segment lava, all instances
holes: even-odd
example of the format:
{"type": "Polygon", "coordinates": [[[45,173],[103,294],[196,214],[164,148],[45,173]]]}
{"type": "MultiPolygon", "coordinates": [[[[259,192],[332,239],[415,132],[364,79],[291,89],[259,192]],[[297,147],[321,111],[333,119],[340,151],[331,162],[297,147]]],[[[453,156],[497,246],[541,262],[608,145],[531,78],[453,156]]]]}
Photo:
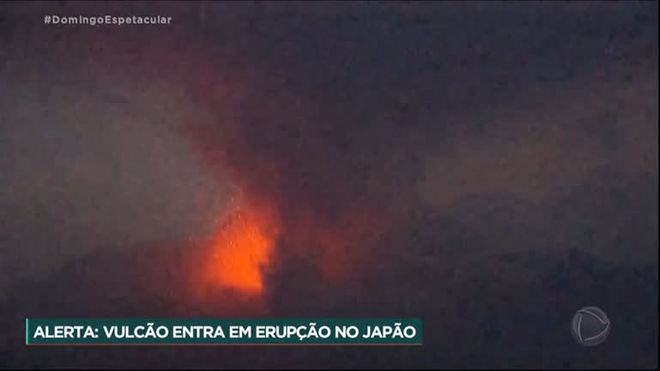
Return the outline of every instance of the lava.
{"type": "Polygon", "coordinates": [[[262,275],[262,268],[268,264],[275,243],[276,225],[272,216],[260,210],[248,208],[237,211],[229,216],[211,239],[209,245],[209,251],[203,265],[202,274],[206,285],[217,288],[223,288],[234,289],[245,294],[261,294],[264,286],[262,275]]]}

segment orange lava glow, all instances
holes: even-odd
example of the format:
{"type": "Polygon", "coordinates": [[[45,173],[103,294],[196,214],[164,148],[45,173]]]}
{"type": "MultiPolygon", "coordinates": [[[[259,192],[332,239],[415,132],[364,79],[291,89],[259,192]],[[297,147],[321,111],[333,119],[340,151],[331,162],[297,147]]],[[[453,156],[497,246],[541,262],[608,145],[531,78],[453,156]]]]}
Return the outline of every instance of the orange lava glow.
{"type": "Polygon", "coordinates": [[[265,214],[250,210],[241,210],[230,216],[218,230],[210,243],[210,252],[205,263],[204,280],[211,286],[234,289],[246,294],[261,294],[263,289],[262,268],[268,263],[274,244],[274,236],[275,230],[273,220],[265,214]]]}

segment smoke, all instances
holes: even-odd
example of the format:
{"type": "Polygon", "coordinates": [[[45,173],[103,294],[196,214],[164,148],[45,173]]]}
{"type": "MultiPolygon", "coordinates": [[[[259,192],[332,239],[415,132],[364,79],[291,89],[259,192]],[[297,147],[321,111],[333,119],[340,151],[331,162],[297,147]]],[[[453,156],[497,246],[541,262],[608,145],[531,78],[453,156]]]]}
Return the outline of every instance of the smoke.
{"type": "MultiPolygon", "coordinates": [[[[12,191],[5,193],[9,209],[25,214],[37,200],[52,217],[39,223],[55,225],[54,219],[66,220],[69,226],[42,238],[58,237],[69,253],[53,252],[52,259],[101,246],[131,245],[152,240],[193,240],[208,244],[229,213],[268,209],[279,231],[273,238],[271,268],[286,250],[314,265],[326,281],[349,280],[351,275],[367,271],[373,260],[393,253],[409,222],[427,206],[446,208],[466,197],[508,192],[536,202],[570,191],[601,167],[647,171],[657,165],[657,147],[646,139],[658,128],[650,123],[657,114],[649,100],[658,93],[655,86],[636,81],[652,81],[655,74],[648,66],[647,40],[624,33],[632,21],[604,8],[600,12],[618,31],[615,37],[599,36],[600,22],[586,22],[590,32],[563,46],[551,20],[563,14],[562,8],[548,8],[543,18],[518,8],[488,12],[476,6],[473,13],[447,8],[448,14],[406,8],[381,8],[382,19],[364,7],[331,8],[322,14],[276,7],[183,7],[171,28],[141,30],[90,28],[87,32],[13,24],[6,43],[9,57],[2,76],[14,92],[3,96],[5,122],[27,123],[5,127],[9,140],[4,159],[12,191]],[[509,40],[506,32],[492,29],[493,20],[512,14],[522,17],[512,28],[526,31],[509,40]],[[616,120],[604,121],[613,103],[621,108],[616,120]],[[477,28],[469,32],[453,18],[460,15],[477,28]],[[443,29],[460,25],[460,31],[451,39],[443,29]],[[603,80],[612,70],[624,81],[603,80]],[[431,18],[444,25],[439,29],[428,24],[431,18]],[[538,19],[531,27],[523,19],[538,19]],[[219,22],[198,22],[210,17],[219,22]]],[[[32,231],[36,218],[9,218],[11,231],[32,231]]],[[[591,9],[578,9],[567,18],[566,27],[591,9]]],[[[14,240],[37,246],[46,244],[16,235],[14,240]]],[[[20,8],[11,13],[23,20],[32,13],[20,8]]]]}
{"type": "Polygon", "coordinates": [[[201,148],[216,149],[203,153],[205,162],[217,174],[234,183],[245,208],[251,208],[250,203],[274,208],[281,225],[281,243],[298,252],[310,254],[316,249],[328,259],[323,263],[328,275],[336,275],[359,249],[366,249],[371,242],[369,236],[374,236],[387,229],[415,197],[414,185],[419,172],[414,160],[416,150],[414,141],[405,138],[410,135],[399,126],[405,123],[370,122],[373,118],[360,119],[347,112],[338,114],[339,108],[301,97],[290,97],[288,86],[278,85],[271,88],[268,82],[258,85],[257,90],[248,93],[235,120],[230,122],[219,120],[202,127],[195,127],[201,148]]]}

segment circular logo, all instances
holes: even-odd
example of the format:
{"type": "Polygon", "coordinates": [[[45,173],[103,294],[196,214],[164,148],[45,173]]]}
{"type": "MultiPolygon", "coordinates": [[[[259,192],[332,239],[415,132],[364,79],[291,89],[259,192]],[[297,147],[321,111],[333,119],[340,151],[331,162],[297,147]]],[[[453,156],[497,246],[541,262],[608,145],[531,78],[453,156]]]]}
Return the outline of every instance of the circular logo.
{"type": "Polygon", "coordinates": [[[574,337],[578,343],[584,346],[594,346],[603,343],[609,335],[610,329],[610,322],[604,311],[596,307],[583,307],[575,313],[571,322],[571,330],[574,337]]]}

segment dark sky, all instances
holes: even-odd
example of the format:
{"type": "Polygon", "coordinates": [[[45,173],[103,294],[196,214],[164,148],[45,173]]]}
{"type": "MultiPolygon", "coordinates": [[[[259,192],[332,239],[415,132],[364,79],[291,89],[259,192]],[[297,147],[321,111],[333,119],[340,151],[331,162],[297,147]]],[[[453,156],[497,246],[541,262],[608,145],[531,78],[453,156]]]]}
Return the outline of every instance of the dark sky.
{"type": "Polygon", "coordinates": [[[274,367],[658,367],[658,84],[658,23],[656,2],[495,2],[345,3],[341,2],[183,3],[7,2],[0,6],[0,248],[0,366],[274,367]],[[422,317],[425,322],[425,345],[418,349],[147,349],[38,349],[22,347],[24,317],[229,316],[245,311],[271,317],[422,317]],[[280,227],[273,258],[264,270],[265,291],[257,304],[220,292],[215,301],[201,303],[189,298],[185,278],[200,244],[233,209],[252,202],[268,203],[280,214],[280,227]],[[589,353],[572,342],[567,326],[574,310],[587,305],[599,305],[611,317],[614,329],[608,342],[589,353]],[[43,15],[80,15],[171,15],[173,24],[153,26],[101,26],[43,25],[43,15]]]}

